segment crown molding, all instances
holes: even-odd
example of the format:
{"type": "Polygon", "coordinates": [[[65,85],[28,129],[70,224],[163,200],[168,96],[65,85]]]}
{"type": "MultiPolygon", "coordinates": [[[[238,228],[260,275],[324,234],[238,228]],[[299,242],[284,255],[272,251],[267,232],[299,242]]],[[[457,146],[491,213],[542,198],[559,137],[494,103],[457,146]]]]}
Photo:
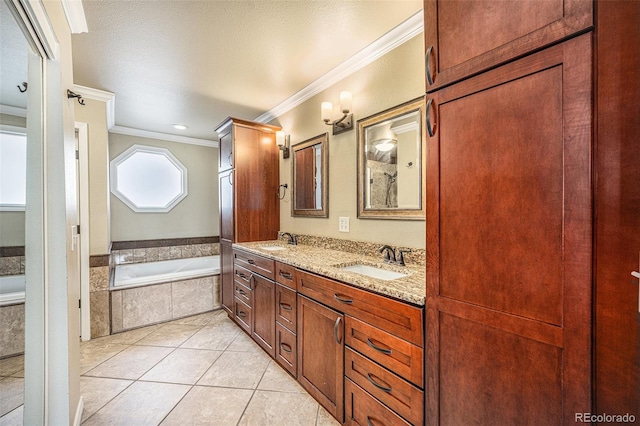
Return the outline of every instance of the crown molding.
{"type": "Polygon", "coordinates": [[[422,9],[351,57],[284,101],[258,117],[254,120],[261,123],[268,123],[325,90],[379,58],[422,32],[424,27],[424,18],[422,9]]]}
{"type": "Polygon", "coordinates": [[[72,34],[84,33],[88,33],[88,28],[82,2],[81,0],[61,0],[66,19],[72,34]]]}
{"type": "Polygon", "coordinates": [[[149,131],[121,126],[113,126],[110,130],[111,133],[121,134],[126,135],[167,141],[209,147],[214,148],[218,148],[218,142],[211,140],[194,138],[190,137],[149,131]]]}
{"type": "Polygon", "coordinates": [[[25,108],[16,107],[2,104],[0,104],[0,114],[4,114],[21,117],[26,117],[27,115],[27,109],[25,108]]]}
{"type": "Polygon", "coordinates": [[[74,91],[79,94],[88,99],[104,102],[106,103],[107,125],[108,131],[115,126],[115,94],[111,92],[105,91],[75,84],[74,85],[74,91]]]}

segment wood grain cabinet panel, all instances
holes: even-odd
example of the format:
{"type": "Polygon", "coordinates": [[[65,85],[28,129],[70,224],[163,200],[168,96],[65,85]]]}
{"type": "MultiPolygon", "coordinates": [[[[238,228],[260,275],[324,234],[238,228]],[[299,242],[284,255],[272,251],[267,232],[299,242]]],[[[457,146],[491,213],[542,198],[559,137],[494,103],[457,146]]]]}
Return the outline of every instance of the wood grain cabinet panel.
{"type": "Polygon", "coordinates": [[[410,424],[358,386],[348,379],[345,379],[345,387],[346,425],[373,426],[383,425],[388,426],[409,426],[410,424]]]}
{"type": "Polygon", "coordinates": [[[221,283],[221,300],[222,306],[232,318],[233,317],[234,307],[234,275],[233,254],[232,243],[228,241],[222,240],[220,242],[220,255],[221,271],[220,275],[221,283]]]}
{"type": "Polygon", "coordinates": [[[517,410],[538,425],[552,412],[555,422],[574,422],[574,413],[590,411],[592,263],[591,110],[592,88],[591,36],[587,33],[434,92],[426,98],[433,101],[429,118],[435,136],[428,138],[427,193],[427,387],[427,421],[431,424],[458,424],[460,420],[489,424],[507,422],[517,410]],[[539,388],[520,401],[523,390],[517,383],[531,374],[531,384],[539,388]],[[481,364],[470,359],[478,354],[493,351],[494,361],[481,364]],[[473,328],[450,322],[449,315],[481,325],[473,328]],[[475,394],[459,397],[462,388],[474,389],[475,394]],[[534,376],[550,381],[548,386],[537,383],[534,376]],[[536,360],[527,358],[527,351],[540,357],[536,360]],[[496,330],[515,335],[510,340],[496,330]]]}
{"type": "Polygon", "coordinates": [[[383,366],[395,372],[420,387],[423,387],[423,350],[419,347],[347,315],[345,319],[345,343],[383,366]]]}
{"type": "Polygon", "coordinates": [[[276,320],[281,324],[290,330],[295,333],[297,330],[297,293],[290,289],[279,284],[276,284],[276,293],[275,302],[276,320]]]}
{"type": "Polygon", "coordinates": [[[275,284],[274,282],[259,275],[254,275],[252,279],[253,285],[253,296],[252,337],[273,359],[275,355],[275,284]]]}
{"type": "Polygon", "coordinates": [[[402,338],[419,346],[424,345],[422,309],[399,301],[326,278],[300,270],[297,273],[298,291],[308,296],[340,311],[363,320],[377,327],[402,338]]]}
{"type": "Polygon", "coordinates": [[[355,351],[347,347],[345,351],[345,376],[351,380],[414,425],[422,425],[424,413],[424,394],[421,390],[392,372],[384,368],[355,351]]]}
{"type": "Polygon", "coordinates": [[[303,296],[298,296],[298,380],[302,387],[311,395],[333,416],[342,423],[344,414],[344,315],[303,296]]]}
{"type": "Polygon", "coordinates": [[[237,249],[234,252],[234,264],[238,265],[252,273],[258,274],[272,280],[274,279],[275,264],[273,260],[237,249]]]}
{"type": "Polygon", "coordinates": [[[290,373],[293,377],[297,377],[297,336],[292,332],[276,321],[276,337],[275,358],[278,363],[290,373]]]}
{"type": "Polygon", "coordinates": [[[516,1],[472,0],[451,1],[447,0],[424,0],[426,67],[427,93],[553,44],[592,27],[593,23],[593,0],[520,0],[516,1]]]}
{"type": "Polygon", "coordinates": [[[241,327],[250,335],[252,334],[252,308],[237,298],[234,298],[234,317],[237,323],[241,327]]]}
{"type": "Polygon", "coordinates": [[[275,279],[278,283],[288,287],[294,290],[298,289],[297,288],[296,281],[296,268],[292,266],[276,261],[275,266],[275,279]]]}

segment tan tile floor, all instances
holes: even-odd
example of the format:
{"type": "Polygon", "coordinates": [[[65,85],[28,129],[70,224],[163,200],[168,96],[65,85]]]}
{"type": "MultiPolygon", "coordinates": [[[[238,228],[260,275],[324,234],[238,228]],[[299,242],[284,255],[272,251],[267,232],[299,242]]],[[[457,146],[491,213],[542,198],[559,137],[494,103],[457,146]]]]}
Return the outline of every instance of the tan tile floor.
{"type": "MultiPolygon", "coordinates": [[[[81,390],[84,400],[83,425],[132,426],[161,425],[338,425],[334,419],[244,333],[228,319],[224,311],[217,311],[92,340],[81,344],[81,390]]],[[[21,425],[24,375],[22,357],[0,360],[0,426],[21,425]]]]}

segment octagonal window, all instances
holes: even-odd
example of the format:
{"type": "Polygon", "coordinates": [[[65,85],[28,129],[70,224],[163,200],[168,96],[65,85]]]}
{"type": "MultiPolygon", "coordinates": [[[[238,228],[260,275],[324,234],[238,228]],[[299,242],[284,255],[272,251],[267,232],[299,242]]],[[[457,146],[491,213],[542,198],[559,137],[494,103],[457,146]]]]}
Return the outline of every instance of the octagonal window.
{"type": "Polygon", "coordinates": [[[168,212],[188,195],[187,178],[187,171],[183,164],[167,149],[140,145],[134,145],[112,160],[110,164],[111,192],[135,212],[168,212]]]}

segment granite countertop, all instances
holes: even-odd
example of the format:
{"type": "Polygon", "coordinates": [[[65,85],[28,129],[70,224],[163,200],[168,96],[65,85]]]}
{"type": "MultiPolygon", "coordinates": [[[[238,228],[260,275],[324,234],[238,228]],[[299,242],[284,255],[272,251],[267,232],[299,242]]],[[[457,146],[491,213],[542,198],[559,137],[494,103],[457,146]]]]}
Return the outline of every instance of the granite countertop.
{"type": "Polygon", "coordinates": [[[241,243],[234,243],[233,247],[281,262],[361,288],[369,290],[405,301],[415,305],[424,306],[426,298],[426,275],[424,266],[412,265],[405,266],[386,264],[382,262],[382,254],[379,258],[331,249],[306,245],[290,245],[278,240],[241,243]],[[407,274],[407,276],[391,280],[385,280],[374,278],[354,272],[348,271],[340,268],[357,264],[363,264],[391,271],[407,274]]]}

